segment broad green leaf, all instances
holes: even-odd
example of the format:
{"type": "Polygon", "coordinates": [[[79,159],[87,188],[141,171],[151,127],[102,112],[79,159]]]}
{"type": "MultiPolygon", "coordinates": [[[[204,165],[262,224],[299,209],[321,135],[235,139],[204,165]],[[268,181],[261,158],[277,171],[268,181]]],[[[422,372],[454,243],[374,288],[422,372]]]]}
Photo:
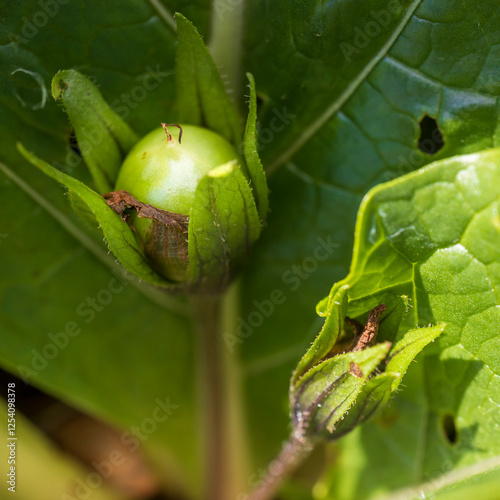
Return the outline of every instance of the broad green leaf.
{"type": "Polygon", "coordinates": [[[376,0],[367,8],[356,2],[339,3],[331,2],[323,6],[318,1],[292,2],[281,0],[270,6],[260,0],[252,10],[249,22],[256,25],[264,23],[264,31],[267,35],[265,42],[260,40],[261,30],[251,29],[246,41],[248,49],[247,58],[257,81],[262,77],[265,81],[260,87],[265,99],[265,108],[263,112],[263,125],[272,128],[271,123],[285,111],[298,119],[285,124],[285,128],[276,133],[264,156],[272,158],[272,164],[288,159],[328,121],[350,98],[392,47],[407,25],[409,20],[421,2],[417,0],[391,2],[376,0]],[[271,60],[275,63],[266,67],[271,60]]]}
{"type": "Polygon", "coordinates": [[[250,91],[249,112],[247,119],[244,137],[244,154],[246,163],[252,183],[253,191],[261,220],[265,220],[269,208],[267,180],[261,162],[258,151],[256,123],[257,117],[257,112],[255,82],[252,75],[248,72],[247,76],[249,80],[250,91]]]}
{"type": "Polygon", "coordinates": [[[57,72],[52,81],[52,96],[56,101],[61,99],[74,129],[79,149],[92,176],[97,189],[102,194],[113,190],[119,169],[126,155],[139,138],[130,128],[110,107],[104,100],[96,86],[85,76],[74,70],[65,70],[57,72]]]}
{"type": "Polygon", "coordinates": [[[236,110],[227,93],[220,76],[210,54],[197,30],[190,21],[180,14],[176,14],[178,42],[177,53],[176,79],[178,103],[181,121],[185,123],[204,126],[220,134],[233,144],[237,145],[241,144],[241,124],[236,110]]]}
{"type": "Polygon", "coordinates": [[[265,162],[274,169],[290,160],[312,176],[338,186],[362,188],[366,180],[364,167],[373,160],[372,175],[384,177],[383,166],[388,166],[396,176],[429,162],[430,158],[418,150],[415,139],[419,136],[418,123],[426,113],[435,118],[444,138],[445,147],[437,154],[443,156],[473,151],[494,145],[497,118],[495,97],[499,92],[496,48],[498,17],[497,4],[493,1],[482,2],[480,8],[455,0],[444,5],[437,0],[372,1],[368,7],[357,1],[323,3],[316,0],[297,2],[278,0],[270,5],[263,0],[256,0],[248,11],[247,24],[249,28],[244,42],[246,66],[255,76],[263,102],[262,127],[269,130],[261,136],[266,146],[262,153],[265,162]],[[332,157],[341,161],[333,168],[332,157]],[[356,171],[349,175],[348,169],[354,167],[356,171]]]}
{"type": "MultiPolygon", "coordinates": [[[[377,490],[373,487],[378,467],[365,468],[379,452],[380,440],[397,441],[399,434],[407,432],[408,423],[403,415],[385,429],[376,424],[365,429],[362,454],[366,457],[350,475],[358,484],[357,490],[346,490],[342,481],[332,480],[330,495],[341,498],[375,498],[380,491],[424,479],[445,460],[453,467],[471,463],[499,453],[500,441],[496,438],[497,393],[500,389],[496,381],[500,366],[496,351],[499,338],[497,319],[500,310],[499,283],[495,270],[500,260],[500,229],[498,222],[500,195],[500,150],[494,150],[442,160],[419,171],[375,188],[366,196],[359,211],[353,263],[349,277],[349,314],[356,315],[402,290],[410,297],[412,306],[411,323],[416,325],[430,323],[444,325],[411,331],[394,347],[394,356],[387,365],[388,373],[405,371],[413,354],[443,330],[439,338],[427,348],[421,360],[423,364],[423,388],[410,383],[408,398],[413,399],[412,391],[425,401],[424,416],[428,423],[418,440],[399,438],[400,453],[406,456],[401,476],[382,482],[377,490]],[[454,426],[453,438],[447,438],[446,424],[454,426]]],[[[332,288],[332,301],[337,288],[332,288]]],[[[395,413],[402,412],[397,405],[395,413]]]]}
{"type": "MultiPolygon", "coordinates": [[[[161,10],[145,2],[122,1],[118,9],[96,1],[58,3],[58,11],[42,29],[30,24],[41,8],[37,1],[2,1],[3,20],[0,27],[0,128],[2,132],[1,160],[18,176],[15,180],[0,171],[0,185],[2,205],[1,242],[2,349],[0,353],[1,367],[19,375],[19,364],[32,369],[33,349],[41,353],[44,346],[51,342],[47,335],[62,330],[67,322],[75,321],[82,326],[82,334],[35,376],[28,379],[34,385],[74,406],[127,430],[149,418],[156,405],[155,398],[169,398],[181,407],[147,439],[146,446],[162,450],[157,465],[169,477],[174,477],[192,491],[200,485],[198,409],[193,368],[196,363],[190,322],[164,297],[124,280],[124,289],[106,307],[97,301],[95,318],[89,325],[75,310],[81,303],[87,311],[87,300],[107,299],[109,280],[121,278],[120,267],[111,266],[114,258],[105,259],[108,250],[100,235],[76,239],[68,228],[82,228],[57,183],[27,163],[16,150],[16,141],[21,140],[29,150],[71,175],[89,181],[83,161],[68,144],[70,128],[66,114],[50,96],[50,82],[60,68],[76,68],[98,82],[104,99],[138,133],[145,134],[162,121],[178,121],[173,71],[175,59],[175,34],[165,21],[161,10]]],[[[208,17],[206,10],[197,13],[198,26],[206,34],[208,17]]],[[[178,10],[193,9],[204,2],[182,2],[178,10]]],[[[111,286],[115,291],[120,285],[113,280],[111,286]]]]}
{"type": "MultiPolygon", "coordinates": [[[[458,1],[422,0],[414,13],[405,20],[415,3],[401,2],[404,12],[391,17],[389,24],[348,62],[343,59],[340,42],[356,47],[354,37],[388,4],[374,1],[368,9],[362,2],[276,1],[246,1],[244,28],[230,44],[243,70],[255,74],[259,100],[260,148],[271,185],[269,223],[255,249],[243,281],[240,319],[247,323],[260,313],[261,326],[252,326],[241,347],[245,380],[245,403],[254,471],[266,465],[280,449],[289,431],[287,398],[290,374],[322,325],[313,308],[335,281],[344,278],[351,260],[355,217],[361,198],[372,186],[438,159],[498,145],[497,120],[498,76],[498,8],[493,0],[476,4],[458,1]],[[425,112],[436,119],[446,145],[434,155],[418,151],[419,122],[425,112]],[[267,300],[269,315],[260,312],[267,300]]],[[[176,42],[170,14],[180,9],[204,35],[229,19],[218,15],[207,0],[179,1],[121,2],[119,8],[96,0],[68,2],[28,39],[25,26],[41,8],[37,2],[8,0],[2,3],[0,93],[0,125],[3,141],[1,159],[64,215],[70,208],[54,183],[21,162],[14,143],[21,138],[28,148],[52,163],[67,164],[80,179],[84,175],[82,161],[68,146],[69,123],[60,108],[47,96],[51,78],[60,68],[75,68],[99,82],[104,99],[141,135],[161,121],[180,122],[175,100],[173,66],[176,42]],[[158,81],[148,78],[148,66],[156,73],[158,81]],[[145,83],[159,83],[154,90],[144,88],[145,83]]],[[[91,338],[59,357],[33,381],[49,392],[108,420],[134,426],[147,416],[151,401],[167,387],[172,400],[184,400],[177,416],[148,441],[171,451],[190,472],[197,439],[193,390],[190,327],[129,287],[125,296],[102,311],[87,333],[91,338]],[[142,323],[128,310],[133,306],[141,311],[142,323]],[[126,314],[119,333],[114,322],[126,314]],[[157,323],[163,325],[166,335],[158,335],[157,323]],[[182,392],[176,380],[183,380],[182,392]]],[[[2,174],[2,221],[0,251],[10,289],[1,293],[5,303],[15,305],[2,327],[2,365],[12,370],[37,338],[65,324],[68,312],[85,297],[93,297],[108,280],[102,265],[2,174]],[[53,272],[64,255],[73,255],[62,272],[53,272]],[[39,285],[40,276],[51,277],[39,285]]],[[[424,382],[423,373],[442,371],[441,362],[413,364],[390,413],[346,437],[338,460],[343,478],[351,479],[356,492],[360,470],[368,490],[376,490],[381,483],[401,485],[420,482],[422,461],[413,469],[413,450],[422,450],[426,428],[440,444],[439,417],[429,410],[428,392],[437,388],[424,382]],[[374,450],[368,471],[365,448],[374,450]],[[409,456],[397,446],[408,442],[409,456]]],[[[487,414],[498,423],[496,408],[485,393],[485,405],[469,410],[487,414]]],[[[445,378],[465,386],[474,369],[464,379],[461,371],[445,378]]],[[[478,370],[478,385],[488,386],[491,377],[478,370]]],[[[425,473],[439,473],[442,463],[434,462],[425,473]]],[[[435,446],[436,456],[447,456],[446,445],[435,446]]],[[[192,472],[187,483],[193,486],[199,478],[192,472]]],[[[479,426],[478,434],[489,434],[479,426]]]]}
{"type": "Polygon", "coordinates": [[[245,176],[236,164],[229,163],[212,169],[200,182],[197,187],[188,229],[188,242],[190,259],[189,268],[189,279],[198,287],[216,290],[224,290],[233,276],[239,271],[248,256],[252,244],[258,239],[260,232],[260,220],[252,193],[245,176]]]}
{"type": "Polygon", "coordinates": [[[65,186],[80,198],[90,209],[100,224],[108,245],[110,249],[127,270],[142,279],[158,286],[165,286],[169,283],[154,271],[148,263],[132,230],[121,218],[121,217],[108,206],[104,198],[78,180],[56,169],[26,150],[23,146],[19,144],[19,150],[27,160],[47,175],[65,186]]]}
{"type": "MultiPolygon", "coordinates": [[[[373,29],[374,12],[387,11],[387,2],[371,2],[369,9],[361,2],[268,2],[256,0],[247,11],[244,67],[255,76],[260,102],[260,153],[268,176],[271,195],[267,226],[257,245],[243,283],[242,319],[246,321],[258,310],[255,305],[270,299],[273,290],[280,290],[285,298],[242,345],[248,400],[251,435],[267,437],[251,440],[257,466],[263,466],[277,454],[287,434],[287,394],[290,374],[322,325],[313,309],[333,283],[345,277],[351,261],[356,214],[363,195],[375,185],[421,167],[437,159],[498,146],[497,100],[499,95],[498,8],[493,0],[482,2],[480,6],[454,0],[445,4],[437,0],[423,0],[389,46],[387,35],[404,18],[392,15],[390,23],[347,63],[340,48],[340,42],[354,46],[357,33],[373,29]],[[419,151],[420,121],[425,114],[435,118],[446,144],[435,154],[419,151]],[[315,118],[309,122],[308,105],[315,107],[315,118]],[[331,249],[321,254],[321,240],[331,249]]],[[[417,415],[426,415],[426,399],[415,396],[408,405],[404,397],[409,391],[423,392],[423,382],[417,381],[395,398],[402,401],[401,415],[413,421],[417,415]]],[[[397,453],[387,453],[384,468],[397,470],[386,481],[411,481],[400,469],[402,461],[397,453]]],[[[368,489],[379,482],[379,468],[367,483],[368,489]]],[[[407,440],[403,431],[395,443],[407,440]]],[[[382,441],[374,440],[379,448],[387,449],[382,441]]],[[[398,2],[407,11],[410,2],[398,2]]],[[[387,434],[383,434],[390,444],[395,441],[387,434]]]]}

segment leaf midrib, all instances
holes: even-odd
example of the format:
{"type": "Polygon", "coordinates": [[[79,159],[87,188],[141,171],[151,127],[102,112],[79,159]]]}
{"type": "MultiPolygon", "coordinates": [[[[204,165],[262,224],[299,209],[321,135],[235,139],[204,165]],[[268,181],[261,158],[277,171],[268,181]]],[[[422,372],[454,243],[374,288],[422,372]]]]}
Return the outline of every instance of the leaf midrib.
{"type": "Polygon", "coordinates": [[[266,172],[269,176],[280,167],[291,159],[330,119],[334,114],[338,112],[363,82],[367,79],[369,75],[378,64],[387,54],[392,47],[422,1],[423,0],[414,0],[393,33],[372,60],[347,87],[338,98],[334,100],[318,118],[308,127],[304,129],[302,133],[285,152],[280,155],[277,159],[267,166],[266,172]]]}
{"type": "Polygon", "coordinates": [[[486,473],[500,467],[500,456],[496,456],[476,464],[456,470],[454,470],[438,478],[423,484],[414,486],[400,490],[386,496],[383,500],[406,500],[416,498],[415,491],[425,495],[438,491],[454,484],[459,483],[477,475],[486,473]]]}

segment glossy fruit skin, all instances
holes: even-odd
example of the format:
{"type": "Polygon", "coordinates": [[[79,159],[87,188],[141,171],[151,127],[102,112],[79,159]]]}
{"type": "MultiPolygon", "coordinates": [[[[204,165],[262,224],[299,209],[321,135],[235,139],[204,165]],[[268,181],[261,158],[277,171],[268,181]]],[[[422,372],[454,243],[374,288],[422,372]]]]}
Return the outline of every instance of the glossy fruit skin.
{"type": "Polygon", "coordinates": [[[169,143],[164,128],[155,129],[138,142],[128,154],[120,170],[115,188],[116,191],[124,190],[129,192],[140,202],[149,204],[161,209],[189,216],[194,200],[195,190],[200,180],[213,168],[231,161],[243,164],[234,146],[212,131],[194,125],[181,125],[183,131],[181,144],[178,140],[179,130],[174,127],[167,128],[173,139],[169,143]]]}

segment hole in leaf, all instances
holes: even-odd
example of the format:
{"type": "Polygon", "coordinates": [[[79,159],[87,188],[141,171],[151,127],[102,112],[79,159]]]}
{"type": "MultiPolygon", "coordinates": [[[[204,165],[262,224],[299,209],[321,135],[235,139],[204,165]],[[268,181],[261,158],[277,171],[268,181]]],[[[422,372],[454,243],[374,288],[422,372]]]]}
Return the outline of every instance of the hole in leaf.
{"type": "Polygon", "coordinates": [[[68,141],[69,145],[72,151],[74,151],[77,155],[81,156],[81,152],[77,141],[74,129],[70,129],[72,130],[69,132],[68,141]]]}
{"type": "Polygon", "coordinates": [[[442,419],[442,424],[444,432],[446,438],[450,444],[456,444],[458,437],[458,433],[456,428],[454,416],[450,414],[445,414],[442,419]]]}
{"type": "Polygon", "coordinates": [[[443,136],[439,128],[436,120],[428,115],[425,115],[421,120],[419,124],[420,128],[420,136],[418,142],[418,146],[419,150],[428,155],[432,155],[438,152],[444,145],[444,141],[443,136]]]}

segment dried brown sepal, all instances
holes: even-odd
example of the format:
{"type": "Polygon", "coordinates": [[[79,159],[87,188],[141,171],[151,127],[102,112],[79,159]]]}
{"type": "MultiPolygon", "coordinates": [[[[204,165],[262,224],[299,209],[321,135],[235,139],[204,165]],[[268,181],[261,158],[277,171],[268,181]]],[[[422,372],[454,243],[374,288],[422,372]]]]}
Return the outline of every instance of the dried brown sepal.
{"type": "Polygon", "coordinates": [[[359,338],[355,339],[355,343],[353,349],[352,347],[352,352],[360,351],[365,349],[371,346],[375,342],[379,327],[380,317],[387,307],[383,304],[378,306],[371,310],[368,316],[366,324],[359,338]]]}
{"type": "Polygon", "coordinates": [[[378,330],[380,316],[387,307],[384,305],[380,305],[375,308],[369,313],[366,325],[364,325],[357,320],[347,317],[345,319],[345,324],[351,328],[354,334],[354,340],[345,338],[344,336],[334,345],[329,353],[322,359],[324,360],[348,352],[360,351],[374,344],[378,330]]]}
{"type": "Polygon", "coordinates": [[[353,362],[351,362],[349,368],[349,372],[354,376],[358,378],[363,378],[364,375],[360,367],[357,363],[353,362]]]}
{"type": "Polygon", "coordinates": [[[103,195],[108,205],[119,214],[124,222],[129,223],[131,215],[151,220],[151,224],[148,229],[146,238],[143,242],[143,248],[146,255],[156,269],[169,279],[176,282],[181,282],[185,280],[189,262],[188,255],[188,231],[189,217],[184,215],[157,208],[151,205],[140,202],[127,191],[115,191],[103,195]]]}
{"type": "Polygon", "coordinates": [[[168,226],[178,227],[179,229],[184,231],[187,236],[187,231],[189,220],[188,216],[165,210],[159,209],[151,205],[140,202],[136,199],[127,191],[114,191],[103,195],[108,205],[121,216],[124,221],[127,221],[127,210],[132,210],[136,213],[138,217],[151,219],[168,226]]]}

